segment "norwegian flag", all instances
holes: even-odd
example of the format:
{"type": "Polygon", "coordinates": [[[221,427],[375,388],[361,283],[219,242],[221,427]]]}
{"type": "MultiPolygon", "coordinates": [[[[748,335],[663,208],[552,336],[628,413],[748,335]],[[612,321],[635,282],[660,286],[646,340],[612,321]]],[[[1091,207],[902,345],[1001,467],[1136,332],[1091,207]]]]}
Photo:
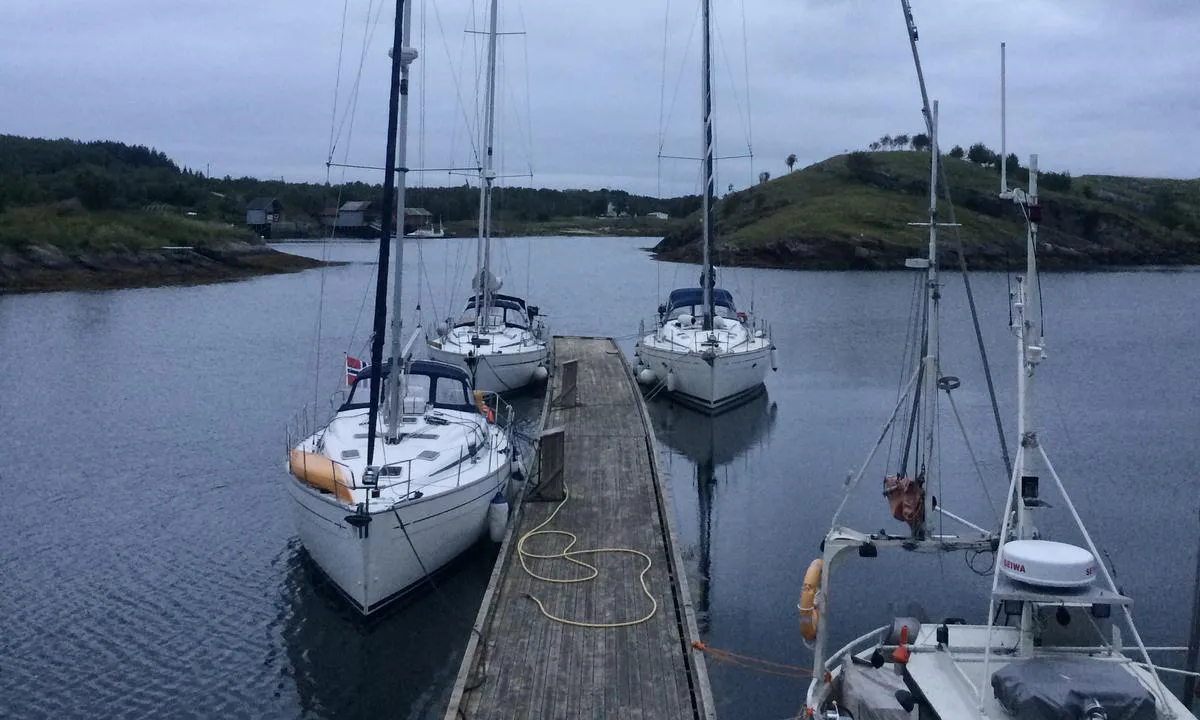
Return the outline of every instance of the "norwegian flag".
{"type": "Polygon", "coordinates": [[[354,357],[346,354],[346,380],[347,386],[352,385],[356,379],[358,374],[364,368],[364,362],[360,359],[354,357]]]}

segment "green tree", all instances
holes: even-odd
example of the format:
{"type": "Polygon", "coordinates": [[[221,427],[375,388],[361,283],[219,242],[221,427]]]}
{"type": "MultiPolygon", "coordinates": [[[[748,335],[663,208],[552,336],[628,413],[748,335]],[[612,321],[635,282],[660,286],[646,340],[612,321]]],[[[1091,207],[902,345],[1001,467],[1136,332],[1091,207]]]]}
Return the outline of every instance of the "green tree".
{"type": "Polygon", "coordinates": [[[117,182],[105,169],[91,165],[86,165],[76,171],[73,179],[75,190],[80,201],[88,210],[103,210],[114,206],[117,194],[117,182]]]}
{"type": "Polygon", "coordinates": [[[797,161],[797,157],[793,152],[786,157],[785,164],[787,165],[789,173],[792,172],[793,168],[797,161]]]}
{"type": "Polygon", "coordinates": [[[860,151],[856,151],[848,154],[846,165],[851,177],[861,182],[869,183],[874,179],[875,167],[874,163],[871,158],[867,153],[860,151]]]}
{"type": "Polygon", "coordinates": [[[770,179],[770,172],[766,171],[759,172],[758,179],[760,184],[768,182],[770,179]]]}
{"type": "Polygon", "coordinates": [[[879,141],[875,141],[871,143],[868,146],[871,151],[877,151],[881,148],[881,144],[879,141]]]}
{"type": "Polygon", "coordinates": [[[894,137],[893,140],[895,147],[902,149],[907,148],[910,142],[910,138],[908,134],[901,134],[894,137]]]}
{"type": "Polygon", "coordinates": [[[921,151],[929,149],[931,141],[928,135],[920,132],[919,134],[913,135],[910,142],[913,150],[921,151]]]}
{"type": "Polygon", "coordinates": [[[950,150],[949,155],[954,158],[961,159],[964,157],[965,153],[962,147],[958,145],[956,145],[950,150]]]}
{"type": "Polygon", "coordinates": [[[970,146],[967,152],[967,159],[977,164],[985,166],[996,164],[996,154],[980,141],[970,146]]]}

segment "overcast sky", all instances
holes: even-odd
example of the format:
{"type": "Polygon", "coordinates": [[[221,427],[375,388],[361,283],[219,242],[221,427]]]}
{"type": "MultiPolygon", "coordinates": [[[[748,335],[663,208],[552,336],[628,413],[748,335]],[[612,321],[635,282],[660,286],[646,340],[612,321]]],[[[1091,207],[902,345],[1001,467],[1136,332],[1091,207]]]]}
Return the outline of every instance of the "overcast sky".
{"type": "MultiPolygon", "coordinates": [[[[117,140],[154,146],[184,165],[213,173],[325,181],[336,84],[339,88],[335,160],[381,165],[393,0],[369,6],[367,0],[349,0],[338,84],[343,1],[315,0],[4,0],[0,9],[0,132],[32,136],[117,140]],[[361,56],[362,68],[352,133],[347,115],[361,56]]],[[[912,0],[930,94],[941,101],[942,149],[980,140],[999,148],[999,42],[1008,42],[1008,147],[1023,158],[1038,151],[1044,168],[1094,173],[1200,178],[1200,1],[1182,0],[912,0]]],[[[506,175],[533,170],[533,179],[509,178],[509,185],[609,188],[668,195],[697,190],[695,161],[658,160],[659,153],[692,156],[698,154],[699,0],[609,0],[501,0],[501,31],[526,33],[503,37],[498,147],[506,175]]],[[[892,133],[922,131],[919,93],[898,0],[745,0],[745,39],[742,0],[714,0],[718,39],[715,58],[718,155],[743,155],[752,139],[754,171],[785,172],[784,157],[795,152],[802,166],[892,133]]],[[[424,49],[414,68],[410,166],[446,167],[472,164],[467,123],[477,128],[478,36],[464,31],[483,27],[484,0],[415,0],[413,44],[424,49]]],[[[746,159],[720,162],[717,185],[743,187],[754,177],[746,159]]],[[[462,183],[464,178],[431,171],[425,184],[462,183]]],[[[378,172],[345,176],[378,182],[378,172]]]]}

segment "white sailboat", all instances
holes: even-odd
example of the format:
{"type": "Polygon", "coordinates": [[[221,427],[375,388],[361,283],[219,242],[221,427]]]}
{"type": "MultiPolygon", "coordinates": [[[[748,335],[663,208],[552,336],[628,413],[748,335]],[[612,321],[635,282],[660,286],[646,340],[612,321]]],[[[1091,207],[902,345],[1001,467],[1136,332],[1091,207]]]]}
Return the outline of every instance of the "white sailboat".
{"type": "MultiPolygon", "coordinates": [[[[936,392],[954,390],[959,381],[940,374],[937,334],[938,276],[936,211],[938,155],[936,103],[925,110],[931,139],[929,257],[911,265],[926,268],[928,307],[923,357],[875,447],[847,490],[847,496],[861,478],[911,393],[919,397],[923,429],[917,433],[917,474],[909,478],[907,450],[900,473],[884,478],[884,490],[895,518],[907,522],[911,534],[864,533],[838,524],[839,509],[822,544],[822,555],[809,566],[798,606],[804,639],[814,642],[813,679],[807,691],[805,716],[831,720],[875,718],[1005,719],[1158,720],[1196,717],[1167,690],[1128,611],[1132,600],[1118,589],[1044,449],[1034,416],[1034,376],[1045,357],[1036,258],[1040,209],[1037,198],[1037,156],[1031,158],[1029,192],[1003,192],[1021,206],[1027,217],[1027,270],[1012,298],[1012,328],[1017,338],[1018,446],[998,531],[987,530],[948,511],[925,491],[935,486],[936,392]],[[837,651],[829,653],[828,640],[842,599],[832,590],[831,571],[851,554],[870,559],[886,548],[932,553],[962,551],[993,554],[986,622],[971,624],[956,619],[929,624],[907,616],[865,633],[837,651]],[[1084,546],[1041,539],[1038,519],[1053,507],[1041,497],[1042,482],[1048,475],[1084,546]],[[965,535],[934,534],[925,520],[934,512],[969,529],[965,535]]],[[[907,2],[902,2],[913,42],[916,36],[907,2]]]]}
{"type": "Polygon", "coordinates": [[[548,332],[536,306],[527,304],[526,299],[513,295],[498,293],[503,283],[491,271],[491,239],[492,194],[496,173],[493,166],[493,146],[496,82],[497,25],[498,0],[492,0],[490,6],[486,97],[483,146],[485,150],[480,176],[479,233],[477,243],[477,269],[472,282],[474,294],[468,299],[463,313],[456,318],[448,318],[436,328],[436,335],[426,338],[430,357],[465,369],[470,375],[476,388],[494,392],[506,392],[518,390],[548,377],[549,349],[548,332]]]}
{"type": "MultiPolygon", "coordinates": [[[[516,465],[510,433],[511,409],[472,390],[468,375],[460,368],[438,362],[411,360],[415,333],[402,348],[401,296],[403,242],[397,242],[389,360],[384,361],[391,213],[383,213],[370,364],[355,374],[347,397],[326,425],[311,433],[289,430],[288,491],[293,500],[299,538],[315,562],[362,614],[371,614],[416,585],[475,543],[487,529],[489,507],[505,487],[516,465]]],[[[388,141],[383,195],[384,207],[404,207],[409,66],[418,53],[409,45],[410,27],[406,0],[397,0],[392,66],[388,141]]]]}
{"type": "Polygon", "coordinates": [[[638,378],[645,385],[660,387],[677,400],[707,411],[718,411],[731,407],[761,391],[768,367],[776,369],[775,351],[766,322],[737,310],[732,294],[728,290],[716,287],[716,272],[713,264],[714,144],[713,140],[710,0],[703,0],[702,121],[704,188],[702,196],[701,221],[703,257],[699,287],[679,288],[671,292],[666,303],[660,305],[653,332],[646,333],[643,322],[635,352],[638,378]]]}

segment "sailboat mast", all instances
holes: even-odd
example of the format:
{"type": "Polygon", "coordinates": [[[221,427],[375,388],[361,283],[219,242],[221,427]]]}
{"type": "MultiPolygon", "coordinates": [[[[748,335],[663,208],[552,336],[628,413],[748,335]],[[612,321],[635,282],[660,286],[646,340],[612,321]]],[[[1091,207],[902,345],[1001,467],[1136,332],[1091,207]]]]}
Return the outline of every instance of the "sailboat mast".
{"type": "MultiPolygon", "coordinates": [[[[934,460],[934,446],[937,425],[935,408],[937,399],[939,364],[939,306],[940,296],[937,213],[937,190],[939,153],[937,129],[938,121],[938,102],[934,100],[929,119],[930,143],[929,235],[927,281],[928,303],[927,328],[927,345],[922,382],[926,400],[923,414],[926,434],[924,441],[925,449],[923,456],[926,505],[931,498],[937,464],[934,460]]],[[[927,506],[925,517],[930,517],[927,506]]]]}
{"type": "Polygon", "coordinates": [[[400,311],[402,299],[403,261],[406,207],[407,148],[409,66],[417,56],[416,49],[409,47],[411,36],[411,14],[404,17],[402,23],[402,44],[392,50],[393,60],[398,51],[401,65],[399,87],[400,99],[397,137],[396,210],[395,255],[393,271],[394,275],[391,327],[391,357],[392,369],[388,400],[384,415],[385,423],[385,436],[389,442],[398,441],[402,376],[402,345],[403,316],[400,311]]]}
{"type": "Polygon", "coordinates": [[[705,185],[702,201],[702,223],[703,263],[701,279],[704,307],[703,330],[712,330],[715,311],[713,297],[713,286],[715,282],[715,275],[712,265],[712,253],[714,186],[715,180],[714,176],[712,104],[711,41],[711,0],[702,0],[703,10],[703,68],[702,91],[702,123],[704,178],[705,185]]]}
{"type": "Polygon", "coordinates": [[[492,192],[495,177],[493,152],[496,72],[498,0],[491,0],[488,41],[488,57],[485,104],[484,141],[483,145],[485,152],[481,176],[479,219],[479,245],[481,254],[478,275],[479,286],[476,293],[477,328],[481,331],[485,328],[491,304],[490,267],[492,192]]]}
{"type": "MultiPolygon", "coordinates": [[[[392,212],[396,176],[397,129],[399,118],[400,81],[404,53],[393,53],[390,77],[390,87],[387,142],[383,191],[383,212],[381,218],[380,242],[372,335],[370,393],[366,466],[373,465],[378,416],[381,397],[383,349],[387,318],[387,286],[392,226],[392,212]]],[[[393,43],[393,48],[403,48],[404,0],[396,0],[396,12],[393,43]]]]}

